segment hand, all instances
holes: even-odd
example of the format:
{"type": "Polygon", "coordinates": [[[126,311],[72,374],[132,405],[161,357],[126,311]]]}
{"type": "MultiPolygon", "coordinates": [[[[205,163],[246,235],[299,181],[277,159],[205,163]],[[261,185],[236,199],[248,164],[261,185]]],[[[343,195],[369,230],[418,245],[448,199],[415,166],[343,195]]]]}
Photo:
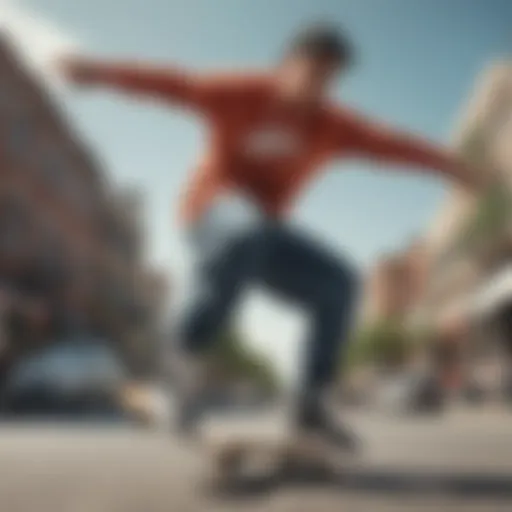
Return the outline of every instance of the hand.
{"type": "Polygon", "coordinates": [[[0,313],[6,313],[11,307],[13,303],[12,297],[11,297],[10,293],[6,290],[0,289],[0,313]]]}
{"type": "Polygon", "coordinates": [[[492,186],[494,186],[494,173],[490,169],[479,167],[481,166],[465,165],[465,173],[467,177],[466,182],[466,189],[473,197],[478,197],[485,193],[492,186]]]}
{"type": "Polygon", "coordinates": [[[92,84],[95,72],[95,67],[92,62],[84,58],[69,56],[68,57],[62,58],[57,62],[57,68],[63,77],[76,84],[83,85],[92,84]]]}

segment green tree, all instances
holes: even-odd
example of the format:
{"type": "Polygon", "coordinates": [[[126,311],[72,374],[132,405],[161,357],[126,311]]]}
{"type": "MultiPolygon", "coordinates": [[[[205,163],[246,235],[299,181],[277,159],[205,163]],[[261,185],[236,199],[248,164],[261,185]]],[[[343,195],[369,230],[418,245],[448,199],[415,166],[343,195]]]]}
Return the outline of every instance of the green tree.
{"type": "MultiPolygon", "coordinates": [[[[477,200],[475,208],[463,224],[453,245],[452,252],[458,253],[476,250],[498,239],[504,235],[512,219],[512,200],[509,188],[506,184],[500,183],[496,174],[496,184],[477,200]]],[[[487,142],[484,130],[478,127],[469,134],[461,145],[460,152],[470,165],[481,168],[485,172],[486,168],[490,167],[490,161],[487,150],[487,142]]],[[[494,172],[490,168],[489,172],[494,172]]]]}
{"type": "Polygon", "coordinates": [[[398,367],[404,364],[414,348],[414,337],[403,325],[403,323],[397,320],[383,320],[362,328],[354,335],[347,355],[346,362],[349,366],[356,366],[370,363],[386,367],[398,367]]]}
{"type": "Polygon", "coordinates": [[[510,193],[505,187],[497,185],[478,201],[475,211],[467,220],[464,224],[456,240],[456,249],[464,251],[478,249],[479,246],[490,243],[506,234],[507,228],[509,227],[512,215],[512,204],[510,193]]]}
{"type": "Polygon", "coordinates": [[[223,380],[247,380],[253,382],[263,390],[270,392],[275,392],[278,387],[278,380],[275,369],[267,358],[257,353],[245,344],[238,333],[233,331],[226,331],[213,346],[210,354],[215,366],[223,380]]]}
{"type": "Polygon", "coordinates": [[[483,169],[488,165],[489,158],[487,149],[488,147],[486,133],[482,126],[472,129],[466,136],[460,145],[459,150],[460,154],[470,165],[479,167],[483,169]]]}

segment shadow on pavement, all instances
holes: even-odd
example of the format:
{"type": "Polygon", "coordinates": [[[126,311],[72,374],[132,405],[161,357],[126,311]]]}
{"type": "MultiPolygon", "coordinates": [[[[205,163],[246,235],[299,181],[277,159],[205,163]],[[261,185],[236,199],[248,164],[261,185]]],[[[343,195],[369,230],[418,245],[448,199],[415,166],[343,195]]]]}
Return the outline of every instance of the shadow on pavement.
{"type": "Polygon", "coordinates": [[[483,474],[450,474],[439,472],[411,471],[402,472],[383,470],[376,471],[349,472],[341,474],[329,474],[325,473],[288,475],[272,475],[256,477],[240,477],[214,485],[210,489],[217,497],[238,499],[263,497],[282,488],[298,488],[302,490],[313,489],[318,490],[324,488],[333,491],[393,496],[425,497],[439,495],[450,498],[495,499],[499,500],[512,499],[512,475],[494,474],[489,473],[483,474]]]}

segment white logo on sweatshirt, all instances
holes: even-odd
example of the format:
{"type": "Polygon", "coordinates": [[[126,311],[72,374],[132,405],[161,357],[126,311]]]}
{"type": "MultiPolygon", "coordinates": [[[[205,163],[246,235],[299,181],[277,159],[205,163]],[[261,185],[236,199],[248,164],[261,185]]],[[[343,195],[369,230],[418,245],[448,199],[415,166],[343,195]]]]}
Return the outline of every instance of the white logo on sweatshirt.
{"type": "Polygon", "coordinates": [[[300,147],[300,141],[297,135],[291,131],[280,128],[268,128],[253,132],[248,136],[245,142],[244,147],[246,153],[252,156],[261,157],[284,157],[296,154],[300,147]]]}

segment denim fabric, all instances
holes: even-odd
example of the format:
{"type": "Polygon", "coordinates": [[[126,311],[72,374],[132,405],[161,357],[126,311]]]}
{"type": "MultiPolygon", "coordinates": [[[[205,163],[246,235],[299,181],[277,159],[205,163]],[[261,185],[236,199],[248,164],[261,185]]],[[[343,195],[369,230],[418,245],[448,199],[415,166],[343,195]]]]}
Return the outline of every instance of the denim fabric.
{"type": "Polygon", "coordinates": [[[223,218],[216,211],[212,211],[191,229],[190,236],[193,248],[197,256],[197,284],[196,297],[185,316],[181,334],[185,349],[191,352],[199,352],[210,347],[218,335],[229,323],[241,294],[250,283],[262,284],[271,292],[303,307],[310,316],[310,328],[307,336],[303,377],[303,387],[308,390],[323,388],[330,383],[340,363],[340,350],[347,338],[353,316],[357,290],[356,273],[347,262],[335,256],[295,228],[257,215],[251,217],[250,221],[236,222],[241,219],[228,216],[223,218]]]}

